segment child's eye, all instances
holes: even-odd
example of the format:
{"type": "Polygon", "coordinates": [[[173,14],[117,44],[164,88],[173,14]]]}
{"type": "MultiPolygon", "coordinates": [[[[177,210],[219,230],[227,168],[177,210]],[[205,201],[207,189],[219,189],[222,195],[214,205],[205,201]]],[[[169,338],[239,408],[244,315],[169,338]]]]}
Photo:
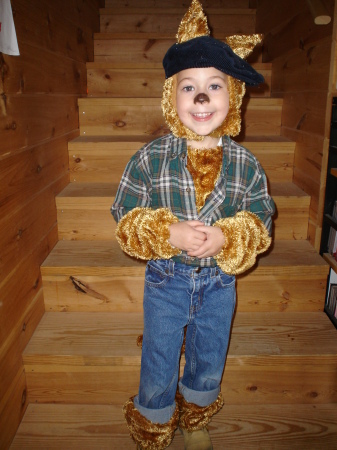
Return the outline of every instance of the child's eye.
{"type": "Polygon", "coordinates": [[[184,88],[183,86],[183,91],[188,92],[190,92],[194,90],[193,86],[185,86],[184,88]]]}
{"type": "Polygon", "coordinates": [[[210,86],[210,90],[216,90],[221,89],[221,86],[217,84],[213,84],[210,86]]]}

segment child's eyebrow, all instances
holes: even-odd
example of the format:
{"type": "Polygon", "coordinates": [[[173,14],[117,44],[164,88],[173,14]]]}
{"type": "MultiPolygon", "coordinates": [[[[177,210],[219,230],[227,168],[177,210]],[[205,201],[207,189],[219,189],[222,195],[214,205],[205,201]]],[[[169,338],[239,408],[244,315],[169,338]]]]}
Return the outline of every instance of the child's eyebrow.
{"type": "MultiPolygon", "coordinates": [[[[212,81],[216,79],[221,79],[219,80],[225,81],[227,80],[227,76],[225,73],[223,77],[219,75],[214,75],[207,78],[207,81],[212,81]]],[[[198,80],[198,78],[196,77],[186,77],[182,79],[177,83],[179,84],[183,82],[194,82],[198,80]]]]}

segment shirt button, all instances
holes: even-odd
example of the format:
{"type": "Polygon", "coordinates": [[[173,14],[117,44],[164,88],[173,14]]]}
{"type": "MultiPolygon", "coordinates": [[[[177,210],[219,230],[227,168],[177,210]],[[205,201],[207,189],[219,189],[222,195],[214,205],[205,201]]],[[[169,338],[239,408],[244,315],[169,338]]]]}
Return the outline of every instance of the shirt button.
{"type": "Polygon", "coordinates": [[[183,160],[186,156],[186,154],[184,153],[182,153],[181,157],[183,160]]]}
{"type": "Polygon", "coordinates": [[[172,159],[174,159],[176,157],[176,153],[172,153],[171,158],[172,159]]]}
{"type": "Polygon", "coordinates": [[[191,192],[191,188],[187,187],[189,188],[186,188],[186,192],[189,193],[191,192]]]}

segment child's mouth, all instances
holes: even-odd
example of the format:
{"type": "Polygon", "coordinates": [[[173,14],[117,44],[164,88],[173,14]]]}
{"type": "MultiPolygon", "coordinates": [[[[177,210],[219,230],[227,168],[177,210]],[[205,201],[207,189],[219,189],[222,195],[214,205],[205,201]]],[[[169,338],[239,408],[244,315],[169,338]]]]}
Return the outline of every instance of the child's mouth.
{"type": "Polygon", "coordinates": [[[213,113],[207,112],[208,113],[204,112],[206,113],[193,113],[192,115],[195,120],[200,121],[206,121],[210,119],[212,117],[213,113]]]}

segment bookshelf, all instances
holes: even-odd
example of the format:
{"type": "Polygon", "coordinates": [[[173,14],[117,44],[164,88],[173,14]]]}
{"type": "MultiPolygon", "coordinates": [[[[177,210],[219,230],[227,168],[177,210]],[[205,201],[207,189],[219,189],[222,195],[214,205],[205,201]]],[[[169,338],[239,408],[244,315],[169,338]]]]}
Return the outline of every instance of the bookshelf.
{"type": "Polygon", "coordinates": [[[328,282],[325,306],[325,311],[337,329],[337,307],[336,303],[337,279],[337,262],[335,258],[332,254],[333,243],[335,242],[334,231],[337,236],[337,216],[336,212],[337,192],[337,96],[333,98],[332,107],[330,131],[330,139],[326,185],[322,231],[322,235],[320,252],[323,256],[330,266],[330,274],[328,282]]]}

